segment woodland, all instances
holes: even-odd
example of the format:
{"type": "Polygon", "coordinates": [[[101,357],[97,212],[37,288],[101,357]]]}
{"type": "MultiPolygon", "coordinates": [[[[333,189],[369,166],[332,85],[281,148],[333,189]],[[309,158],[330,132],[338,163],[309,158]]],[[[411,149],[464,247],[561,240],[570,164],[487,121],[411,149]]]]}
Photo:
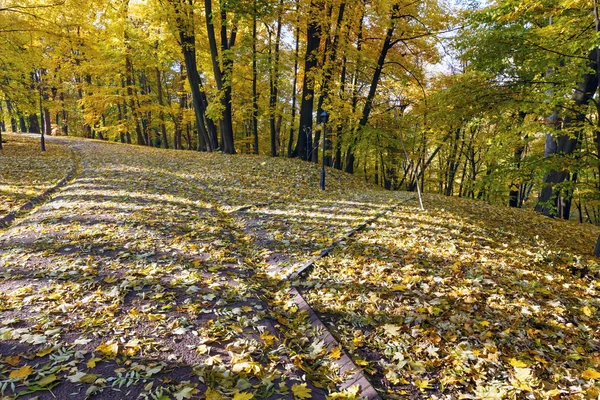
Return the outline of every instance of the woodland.
{"type": "Polygon", "coordinates": [[[356,175],[387,189],[431,192],[520,207],[533,207],[546,215],[600,224],[600,172],[597,88],[599,14],[595,2],[547,1],[446,2],[442,1],[292,0],[122,0],[116,1],[15,0],[2,2],[0,9],[0,36],[2,56],[0,83],[2,130],[76,136],[138,145],[209,152],[262,154],[318,162],[356,175]],[[324,111],[330,114],[325,135],[320,117],[324,111]]]}
{"type": "Polygon", "coordinates": [[[600,18],[597,3],[572,0],[499,0],[486,2],[415,0],[0,0],[0,399],[272,400],[491,399],[600,399],[600,262],[594,245],[600,236],[600,108],[598,100],[600,57],[600,18]]]}

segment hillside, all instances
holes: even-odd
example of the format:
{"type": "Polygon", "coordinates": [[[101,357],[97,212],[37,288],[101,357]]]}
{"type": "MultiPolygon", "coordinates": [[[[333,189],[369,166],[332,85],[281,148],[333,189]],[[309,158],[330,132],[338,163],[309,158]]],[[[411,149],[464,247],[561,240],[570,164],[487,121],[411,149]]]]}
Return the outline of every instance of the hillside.
{"type": "Polygon", "coordinates": [[[50,187],[72,170],[75,176],[33,212],[21,212],[17,220],[0,234],[0,396],[54,398],[263,399],[305,399],[377,397],[367,386],[366,378],[381,398],[597,398],[600,375],[599,293],[597,260],[592,254],[599,228],[545,218],[530,211],[489,206],[484,203],[431,195],[424,196],[426,212],[418,209],[412,193],[387,192],[338,171],[328,170],[327,191],[318,191],[319,167],[298,160],[174,151],[67,138],[51,138],[47,155],[39,156],[24,137],[9,136],[0,160],[3,196],[18,199],[3,210],[18,207],[27,198],[13,193],[39,193],[15,188],[36,187],[31,176],[9,173],[15,165],[29,166],[29,160],[43,160],[45,185],[50,187]],[[298,276],[295,272],[312,260],[315,264],[298,276]],[[347,366],[357,366],[363,371],[353,375],[347,366]],[[322,320],[337,342],[323,331],[322,320]],[[331,254],[318,258],[325,248],[331,254]]]}

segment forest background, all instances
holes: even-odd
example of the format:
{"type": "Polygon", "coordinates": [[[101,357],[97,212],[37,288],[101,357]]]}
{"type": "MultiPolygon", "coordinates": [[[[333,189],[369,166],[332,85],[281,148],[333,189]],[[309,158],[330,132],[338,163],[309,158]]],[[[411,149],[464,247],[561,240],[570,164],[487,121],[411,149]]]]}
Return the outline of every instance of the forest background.
{"type": "Polygon", "coordinates": [[[421,190],[521,207],[533,207],[547,215],[600,224],[600,108],[597,101],[600,29],[597,2],[570,0],[532,1],[500,0],[483,4],[436,1],[330,0],[0,0],[0,113],[2,130],[77,136],[149,146],[190,150],[267,154],[319,162],[360,176],[390,190],[421,190]],[[329,113],[325,134],[319,116],[329,113]],[[324,140],[324,160],[319,157],[324,140]]]}

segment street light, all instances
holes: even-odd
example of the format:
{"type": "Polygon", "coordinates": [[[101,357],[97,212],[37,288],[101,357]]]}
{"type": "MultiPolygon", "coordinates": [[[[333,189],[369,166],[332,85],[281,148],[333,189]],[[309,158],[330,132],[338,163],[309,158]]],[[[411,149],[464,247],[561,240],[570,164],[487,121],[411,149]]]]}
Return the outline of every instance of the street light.
{"type": "Polygon", "coordinates": [[[326,129],[326,125],[328,121],[329,115],[326,111],[323,111],[320,116],[321,123],[323,124],[323,134],[322,157],[322,164],[320,184],[320,188],[321,190],[325,190],[325,150],[327,133],[326,129]]]}

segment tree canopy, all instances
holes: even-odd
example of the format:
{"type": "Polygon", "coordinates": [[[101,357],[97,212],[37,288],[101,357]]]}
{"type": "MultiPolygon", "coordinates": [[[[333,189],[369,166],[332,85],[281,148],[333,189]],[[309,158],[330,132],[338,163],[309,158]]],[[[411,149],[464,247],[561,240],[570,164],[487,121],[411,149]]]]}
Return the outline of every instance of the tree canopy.
{"type": "Polygon", "coordinates": [[[388,189],[424,190],[522,207],[534,207],[543,214],[600,223],[600,188],[598,110],[596,105],[599,19],[596,3],[569,1],[548,2],[500,0],[483,4],[429,0],[418,1],[342,0],[124,0],[108,1],[11,0],[0,7],[0,40],[3,51],[0,72],[3,126],[9,130],[71,135],[156,147],[288,156],[319,163],[321,142],[325,148],[325,164],[358,175],[388,189]],[[324,110],[330,114],[326,139],[318,117],[324,110]]]}

